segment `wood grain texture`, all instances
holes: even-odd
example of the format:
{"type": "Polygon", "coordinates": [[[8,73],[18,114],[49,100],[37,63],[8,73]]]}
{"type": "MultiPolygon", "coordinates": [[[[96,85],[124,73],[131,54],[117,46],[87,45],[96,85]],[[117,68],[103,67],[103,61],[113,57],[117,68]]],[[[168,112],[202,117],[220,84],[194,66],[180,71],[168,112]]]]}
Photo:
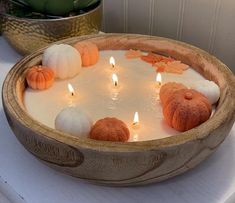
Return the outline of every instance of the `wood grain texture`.
{"type": "Polygon", "coordinates": [[[25,78],[25,73],[30,66],[40,63],[43,50],[39,50],[23,59],[14,66],[6,77],[3,87],[2,96],[4,109],[10,125],[16,136],[25,147],[29,151],[48,165],[60,171],[79,178],[100,184],[105,184],[119,186],[138,185],[161,181],[172,177],[182,173],[194,167],[210,155],[221,144],[228,134],[235,120],[235,79],[228,68],[216,58],[197,48],[187,44],[164,38],[136,35],[107,34],[103,35],[86,36],[78,38],[74,38],[59,42],[64,43],[73,44],[78,41],[87,40],[94,42],[101,50],[110,49],[115,50],[124,49],[140,49],[146,51],[152,51],[177,58],[188,64],[207,78],[214,81],[220,86],[221,92],[221,97],[214,115],[207,121],[198,127],[175,136],[167,138],[150,141],[119,143],[113,142],[97,141],[86,138],[78,138],[55,130],[43,125],[29,116],[24,107],[22,96],[26,87],[25,78]]]}

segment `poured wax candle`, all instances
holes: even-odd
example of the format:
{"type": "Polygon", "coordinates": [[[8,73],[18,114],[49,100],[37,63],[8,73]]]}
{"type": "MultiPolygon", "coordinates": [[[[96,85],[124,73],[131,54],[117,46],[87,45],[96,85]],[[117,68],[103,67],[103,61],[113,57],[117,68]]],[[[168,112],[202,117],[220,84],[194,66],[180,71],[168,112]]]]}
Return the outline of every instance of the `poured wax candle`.
{"type": "MultiPolygon", "coordinates": [[[[69,105],[67,95],[69,94],[67,84],[71,83],[74,89],[76,98],[73,101],[73,106],[78,106],[90,114],[94,122],[102,118],[109,117],[115,117],[126,123],[130,131],[130,137],[128,141],[138,141],[158,139],[171,136],[180,133],[167,125],[163,118],[162,111],[162,107],[158,99],[158,94],[156,91],[156,71],[154,67],[138,58],[134,59],[127,59],[125,56],[126,51],[111,50],[107,51],[100,51],[100,58],[98,63],[88,68],[83,68],[80,74],[71,79],[61,80],[56,80],[54,84],[50,89],[43,91],[33,91],[29,89],[25,89],[24,102],[28,113],[35,119],[51,128],[55,128],[54,123],[57,114],[63,109],[69,105]],[[133,120],[133,115],[137,110],[141,119],[141,124],[138,130],[132,128],[133,120]],[[110,71],[112,67],[109,62],[111,55],[115,58],[116,64],[114,70],[110,71]],[[112,82],[112,74],[117,73],[119,81],[112,82]],[[79,89],[79,99],[77,94],[79,89]],[[115,88],[116,84],[118,88],[115,88]]],[[[184,82],[194,80],[205,80],[202,76],[190,68],[181,75],[166,73],[161,73],[162,80],[162,84],[171,81],[184,82]]]]}

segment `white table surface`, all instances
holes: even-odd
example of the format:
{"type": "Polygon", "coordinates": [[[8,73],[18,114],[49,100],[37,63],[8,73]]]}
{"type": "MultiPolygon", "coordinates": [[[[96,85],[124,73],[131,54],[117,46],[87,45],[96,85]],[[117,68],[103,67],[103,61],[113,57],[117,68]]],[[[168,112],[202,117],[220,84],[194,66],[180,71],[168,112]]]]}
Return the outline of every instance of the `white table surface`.
{"type": "MultiPolygon", "coordinates": [[[[24,201],[18,201],[13,197],[10,202],[45,203],[100,203],[117,203],[121,202],[124,203],[144,203],[142,202],[151,203],[151,202],[166,203],[224,203],[235,191],[235,124],[230,134],[214,154],[198,166],[190,171],[184,174],[167,181],[150,185],[138,187],[119,188],[99,186],[90,184],[69,176],[62,174],[51,169],[39,161],[32,155],[26,151],[22,145],[18,141],[12,132],[6,120],[1,101],[0,104],[0,177],[9,184],[5,190],[12,190],[16,195],[24,198],[24,201]]],[[[14,64],[21,58],[7,43],[1,36],[0,38],[0,83],[1,87],[7,73],[14,64]]],[[[0,203],[5,201],[2,199],[0,194],[0,203]]],[[[235,202],[231,198],[230,198],[229,203],[235,202]]],[[[4,192],[0,186],[0,192],[4,192]]]]}

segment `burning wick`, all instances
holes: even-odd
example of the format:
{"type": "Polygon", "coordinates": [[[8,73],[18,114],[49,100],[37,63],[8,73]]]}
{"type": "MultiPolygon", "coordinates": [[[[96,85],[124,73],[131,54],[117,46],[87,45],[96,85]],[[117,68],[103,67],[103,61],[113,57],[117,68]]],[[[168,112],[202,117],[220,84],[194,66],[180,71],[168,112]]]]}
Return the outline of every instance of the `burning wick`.
{"type": "Polygon", "coordinates": [[[71,94],[71,96],[74,96],[75,95],[73,86],[69,83],[68,84],[68,89],[71,94]]]}
{"type": "Polygon", "coordinates": [[[115,87],[119,86],[118,85],[118,78],[116,74],[112,74],[112,80],[115,87]]]}
{"type": "Polygon", "coordinates": [[[110,63],[112,66],[113,69],[115,66],[115,60],[113,56],[111,56],[110,59],[110,63]]]}
{"type": "Polygon", "coordinates": [[[134,130],[135,129],[138,129],[140,126],[139,121],[139,117],[138,112],[135,112],[132,126],[134,130]]]}
{"type": "Polygon", "coordinates": [[[162,82],[162,78],[160,73],[157,73],[156,80],[156,87],[159,88],[161,86],[162,82]]]}

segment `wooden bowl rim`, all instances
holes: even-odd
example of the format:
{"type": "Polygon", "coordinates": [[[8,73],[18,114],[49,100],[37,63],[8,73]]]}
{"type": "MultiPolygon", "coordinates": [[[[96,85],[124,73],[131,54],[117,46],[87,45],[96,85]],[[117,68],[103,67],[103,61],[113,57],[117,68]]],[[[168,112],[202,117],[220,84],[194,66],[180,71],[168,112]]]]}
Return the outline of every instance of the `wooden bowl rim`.
{"type": "Polygon", "coordinates": [[[13,78],[11,76],[12,72],[19,70],[21,66],[37,56],[41,56],[44,49],[51,45],[49,45],[25,57],[13,66],[7,75],[3,84],[2,93],[2,97],[4,110],[10,108],[15,113],[10,115],[13,116],[24,126],[31,129],[33,131],[38,135],[42,135],[49,139],[55,140],[68,145],[78,148],[85,148],[99,151],[122,152],[144,151],[155,150],[160,150],[167,147],[178,146],[182,144],[196,140],[202,140],[208,136],[224,122],[226,122],[227,115],[229,112],[235,114],[235,104],[234,100],[235,96],[235,77],[228,67],[215,57],[204,51],[196,47],[189,44],[166,38],[153,36],[130,34],[117,34],[112,33],[108,34],[90,35],[70,38],[56,42],[56,44],[63,43],[73,44],[74,42],[86,40],[90,39],[116,37],[126,37],[129,39],[138,37],[142,39],[149,39],[158,41],[161,40],[192,49],[193,51],[205,56],[218,65],[223,70],[223,74],[226,79],[226,90],[230,96],[225,98],[220,106],[209,120],[197,127],[185,132],[177,134],[177,135],[159,139],[145,141],[131,142],[127,142],[123,143],[121,142],[99,141],[88,138],[81,138],[69,135],[46,126],[47,125],[42,124],[31,117],[22,107],[17,100],[11,98],[16,98],[16,93],[14,88],[9,88],[9,85],[13,85],[13,78]],[[226,108],[229,103],[232,108],[226,108]],[[217,114],[218,109],[221,111],[217,114]]]}

